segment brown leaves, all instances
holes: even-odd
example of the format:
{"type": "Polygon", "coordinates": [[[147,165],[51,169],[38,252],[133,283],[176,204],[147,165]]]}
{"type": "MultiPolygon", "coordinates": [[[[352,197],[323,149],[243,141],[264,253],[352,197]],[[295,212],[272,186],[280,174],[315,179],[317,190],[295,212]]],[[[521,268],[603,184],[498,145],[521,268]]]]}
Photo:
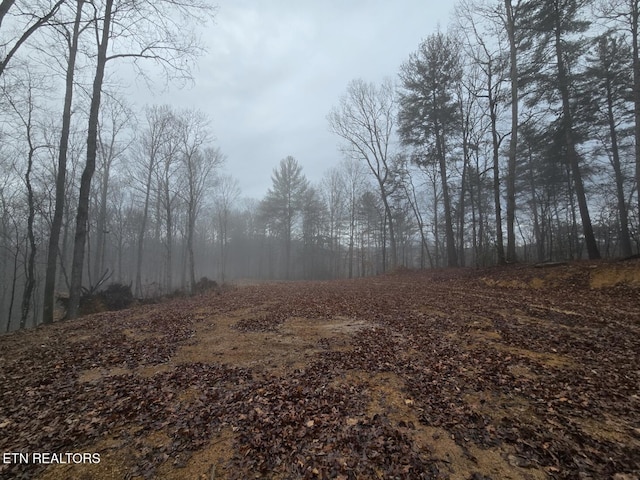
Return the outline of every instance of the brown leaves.
{"type": "Polygon", "coordinates": [[[341,478],[376,478],[378,472],[405,478],[431,478],[428,473],[436,467],[427,465],[413,449],[409,438],[402,435],[382,416],[366,417],[360,416],[368,400],[362,390],[354,387],[325,385],[317,376],[319,371],[300,371],[289,379],[271,379],[260,385],[261,395],[252,397],[248,403],[254,406],[240,417],[240,450],[232,461],[233,471],[238,473],[230,478],[244,478],[247,471],[258,471],[274,475],[279,473],[289,478],[341,478]]]}
{"type": "MultiPolygon", "coordinates": [[[[478,457],[485,452],[497,452],[498,470],[513,477],[535,471],[556,478],[632,478],[640,473],[639,320],[637,290],[591,292],[584,279],[544,290],[507,286],[525,270],[497,272],[492,284],[471,271],[402,274],[355,281],[274,284],[243,288],[222,294],[190,298],[162,305],[100,315],[0,338],[0,451],[78,451],[112,438],[120,450],[131,452],[124,469],[131,477],[156,478],[160,471],[188,469],[192,458],[223,430],[231,433],[233,449],[219,465],[229,478],[434,478],[497,478],[478,457]],[[218,328],[210,316],[243,310],[233,333],[281,332],[291,318],[320,323],[338,317],[362,323],[364,327],[344,333],[339,342],[316,336],[300,362],[276,372],[258,366],[247,369],[224,363],[233,357],[221,355],[218,363],[174,364],[176,350],[190,343],[198,322],[209,317],[214,338],[218,328]],[[435,453],[447,441],[460,450],[456,465],[435,453]],[[154,375],[140,375],[140,366],[155,366],[154,375]],[[398,379],[396,385],[378,385],[385,377],[398,379]]],[[[31,478],[38,473],[37,465],[2,464],[0,477],[31,478]]]]}

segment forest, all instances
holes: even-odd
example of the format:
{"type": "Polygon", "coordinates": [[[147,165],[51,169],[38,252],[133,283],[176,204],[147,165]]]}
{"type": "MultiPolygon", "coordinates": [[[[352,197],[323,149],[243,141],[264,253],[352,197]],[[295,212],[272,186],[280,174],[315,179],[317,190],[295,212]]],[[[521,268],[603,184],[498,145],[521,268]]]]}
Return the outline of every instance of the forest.
{"type": "Polygon", "coordinates": [[[407,268],[480,267],[517,263],[629,257],[640,252],[640,61],[638,33],[639,0],[461,0],[456,3],[454,21],[437,32],[427,32],[399,69],[379,84],[359,77],[345,85],[344,94],[327,107],[326,126],[334,135],[340,165],[328,169],[320,182],[309,182],[297,158],[286,156],[274,165],[270,187],[262,198],[244,198],[237,181],[224,170],[228,161],[204,112],[175,105],[148,105],[136,112],[121,93],[116,66],[124,64],[143,79],[160,74],[168,82],[186,82],[204,51],[194,31],[213,20],[217,8],[206,0],[74,0],[1,0],[0,15],[0,332],[26,328],[59,320],[59,298],[66,302],[68,319],[77,316],[81,296],[112,284],[129,285],[135,298],[193,292],[203,276],[222,284],[236,281],[356,278],[407,268]]]}

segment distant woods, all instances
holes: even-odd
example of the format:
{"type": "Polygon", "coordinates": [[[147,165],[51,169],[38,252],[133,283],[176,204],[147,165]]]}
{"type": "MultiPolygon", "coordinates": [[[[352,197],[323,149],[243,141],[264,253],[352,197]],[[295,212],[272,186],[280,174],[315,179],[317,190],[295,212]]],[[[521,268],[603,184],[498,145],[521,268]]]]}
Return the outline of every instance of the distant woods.
{"type": "Polygon", "coordinates": [[[216,13],[205,0],[120,2],[116,0],[0,1],[0,116],[0,328],[4,331],[57,320],[56,295],[63,295],[73,318],[83,289],[92,289],[103,278],[130,287],[136,297],[198,292],[198,281],[205,276],[220,283],[238,279],[327,279],[373,275],[400,267],[435,268],[630,256],[639,252],[640,107],[639,4],[638,0],[520,0],[461,0],[456,6],[456,21],[445,31],[431,32],[383,83],[354,78],[327,113],[327,127],[336,135],[339,162],[317,182],[308,181],[299,159],[283,154],[283,159],[255,159],[274,163],[270,186],[262,199],[243,199],[238,180],[224,173],[225,155],[218,147],[208,119],[201,111],[154,105],[135,112],[118,90],[113,64],[127,65],[145,80],[185,81],[202,50],[193,28],[216,13]]]}
{"type": "Polygon", "coordinates": [[[640,62],[638,58],[638,23],[640,4],[637,0],[564,0],[544,2],[532,0],[461,0],[455,6],[456,20],[446,32],[439,31],[426,36],[397,72],[394,89],[388,80],[379,85],[359,79],[352,81],[328,117],[329,128],[338,136],[345,158],[362,166],[366,176],[366,193],[360,196],[359,213],[365,212],[364,199],[378,203],[377,249],[359,244],[377,273],[398,265],[429,267],[482,266],[520,261],[537,262],[585,258],[626,257],[639,253],[640,239],[638,228],[640,217],[640,62]]]}

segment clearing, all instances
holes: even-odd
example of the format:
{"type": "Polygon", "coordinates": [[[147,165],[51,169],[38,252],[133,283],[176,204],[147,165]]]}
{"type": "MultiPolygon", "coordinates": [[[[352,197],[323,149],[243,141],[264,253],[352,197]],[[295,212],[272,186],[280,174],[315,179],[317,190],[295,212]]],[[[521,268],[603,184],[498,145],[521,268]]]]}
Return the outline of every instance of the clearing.
{"type": "Polygon", "coordinates": [[[640,477],[640,261],[580,263],[544,268],[525,267],[398,273],[364,279],[323,282],[297,282],[254,285],[117,312],[104,313],[0,337],[0,477],[14,479],[304,479],[597,479],[632,480],[640,477]],[[93,453],[92,462],[65,453],[93,453]],[[33,454],[52,453],[45,462],[33,454]]]}

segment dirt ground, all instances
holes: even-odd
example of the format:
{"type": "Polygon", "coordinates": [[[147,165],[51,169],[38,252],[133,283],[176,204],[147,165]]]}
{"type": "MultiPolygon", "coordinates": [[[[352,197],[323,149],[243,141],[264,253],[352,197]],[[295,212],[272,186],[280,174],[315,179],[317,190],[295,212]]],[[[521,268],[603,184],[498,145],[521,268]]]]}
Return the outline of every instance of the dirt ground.
{"type": "Polygon", "coordinates": [[[483,270],[406,271],[365,279],[324,282],[294,282],[239,286],[226,291],[95,315],[0,337],[0,478],[77,479],[388,479],[598,479],[631,480],[640,478],[640,263],[636,261],[583,263],[538,268],[521,266],[483,270]],[[99,462],[67,460],[66,453],[99,454],[99,462]],[[59,453],[55,459],[34,461],[34,452],[59,453]],[[13,452],[30,455],[20,462],[13,452]]]}

